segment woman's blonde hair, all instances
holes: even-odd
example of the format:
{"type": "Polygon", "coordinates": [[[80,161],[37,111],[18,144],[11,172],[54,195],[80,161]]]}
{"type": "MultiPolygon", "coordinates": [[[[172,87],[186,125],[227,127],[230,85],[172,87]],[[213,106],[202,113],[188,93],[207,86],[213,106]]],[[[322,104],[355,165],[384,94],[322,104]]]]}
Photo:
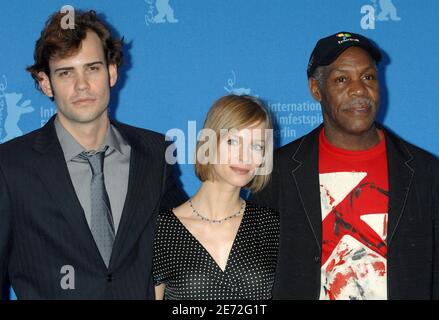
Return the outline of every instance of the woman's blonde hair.
{"type": "MultiPolygon", "coordinates": [[[[257,124],[264,124],[266,129],[273,129],[270,114],[262,102],[253,96],[243,95],[226,95],[217,100],[212,106],[207,115],[203,128],[213,130],[218,138],[218,142],[221,135],[220,131],[224,129],[228,130],[233,129],[241,130],[257,124]]],[[[197,142],[195,161],[195,174],[201,181],[214,180],[211,163],[201,164],[197,156],[199,148],[206,142],[201,139],[197,142]]],[[[263,189],[270,179],[270,174],[257,175],[244,187],[249,189],[253,192],[257,192],[263,189]]],[[[265,154],[264,159],[271,158],[272,155],[265,154]]],[[[272,148],[265,149],[272,151],[272,148]]]]}

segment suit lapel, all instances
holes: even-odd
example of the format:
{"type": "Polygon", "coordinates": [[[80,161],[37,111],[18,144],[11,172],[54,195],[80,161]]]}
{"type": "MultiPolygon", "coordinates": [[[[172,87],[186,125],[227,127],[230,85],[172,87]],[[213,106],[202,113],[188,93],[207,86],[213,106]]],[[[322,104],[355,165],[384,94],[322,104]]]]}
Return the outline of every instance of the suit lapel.
{"type": "MultiPolygon", "coordinates": [[[[90,243],[94,244],[94,240],[86,220],[83,209],[80,204],[73,186],[61,146],[57,137],[54,125],[54,115],[45,126],[41,130],[35,140],[33,147],[40,155],[35,161],[35,165],[36,171],[49,193],[54,202],[60,209],[61,213],[78,236],[75,240],[83,243],[86,247],[90,247],[90,243]]],[[[94,249],[98,250],[96,245],[94,249]]]]}
{"type": "MultiPolygon", "coordinates": [[[[149,141],[143,140],[135,132],[116,122],[112,122],[118,129],[131,146],[130,166],[128,188],[120,223],[113,249],[110,268],[114,265],[114,259],[120,259],[124,248],[130,248],[139,236],[148,220],[151,216],[155,207],[159,202],[161,191],[158,185],[153,183],[159,181],[155,176],[161,176],[162,172],[156,168],[157,164],[151,160],[155,158],[151,156],[153,147],[149,145],[149,141]]],[[[60,209],[61,213],[78,236],[76,240],[82,242],[85,247],[95,250],[96,256],[101,257],[85,217],[83,209],[76,194],[68,169],[61,146],[57,137],[54,125],[54,115],[36,137],[33,147],[40,155],[35,162],[36,170],[54,202],[60,209]]],[[[102,267],[106,267],[102,259],[102,267]]]]}
{"type": "Polygon", "coordinates": [[[125,201],[120,224],[115,240],[110,267],[118,263],[128,251],[123,250],[132,247],[144,228],[159,202],[161,192],[160,187],[157,183],[158,179],[156,177],[162,175],[161,168],[155,168],[154,159],[160,159],[156,156],[152,156],[152,148],[145,139],[142,140],[135,132],[117,123],[113,123],[131,146],[130,167],[127,195],[125,201]]]}
{"type": "MultiPolygon", "coordinates": [[[[318,138],[321,126],[308,135],[304,136],[292,159],[290,171],[291,170],[294,182],[298,191],[301,203],[319,248],[321,248],[322,238],[322,222],[320,197],[316,198],[316,190],[320,190],[319,184],[318,147],[318,138]]],[[[403,213],[414,174],[414,170],[410,167],[409,163],[412,159],[412,156],[405,146],[392,134],[385,130],[388,162],[389,195],[388,232],[388,236],[387,245],[391,243],[403,213]]]]}
{"type": "Polygon", "coordinates": [[[300,144],[292,158],[292,163],[291,172],[294,180],[302,206],[306,215],[318,247],[321,251],[322,235],[322,221],[319,180],[318,149],[318,139],[321,126],[320,126],[309,134],[303,137],[300,144]]]}
{"type": "Polygon", "coordinates": [[[412,159],[412,155],[410,153],[405,147],[401,141],[392,134],[385,130],[386,136],[386,141],[388,168],[389,190],[388,235],[387,246],[391,243],[404,210],[407,200],[408,195],[413,178],[414,170],[410,167],[409,163],[412,159]]]}
{"type": "MultiPolygon", "coordinates": [[[[318,167],[318,137],[321,126],[302,139],[301,143],[292,158],[292,165],[291,170],[299,195],[304,210],[311,228],[319,247],[321,247],[322,232],[321,225],[321,210],[320,197],[315,199],[315,190],[320,190],[319,186],[318,167]]],[[[408,163],[412,160],[412,156],[399,139],[385,129],[388,163],[389,195],[389,211],[388,236],[387,245],[391,243],[404,210],[414,173],[414,171],[408,163]]]]}

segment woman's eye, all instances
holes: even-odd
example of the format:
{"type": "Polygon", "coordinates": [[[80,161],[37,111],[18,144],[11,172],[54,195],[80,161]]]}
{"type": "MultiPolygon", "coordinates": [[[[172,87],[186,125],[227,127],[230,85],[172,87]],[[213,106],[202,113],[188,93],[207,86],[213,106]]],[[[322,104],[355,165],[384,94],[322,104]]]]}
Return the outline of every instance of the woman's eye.
{"type": "Polygon", "coordinates": [[[258,151],[263,151],[264,149],[264,147],[260,144],[253,144],[252,147],[253,150],[258,151]]]}

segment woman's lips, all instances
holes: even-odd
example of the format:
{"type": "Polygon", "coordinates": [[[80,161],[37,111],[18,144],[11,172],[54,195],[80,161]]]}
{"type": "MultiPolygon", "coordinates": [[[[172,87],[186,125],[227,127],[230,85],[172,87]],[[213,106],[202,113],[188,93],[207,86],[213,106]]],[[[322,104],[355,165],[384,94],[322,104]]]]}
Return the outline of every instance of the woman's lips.
{"type": "Polygon", "coordinates": [[[229,167],[235,172],[241,175],[245,175],[249,173],[250,170],[243,168],[231,166],[229,167]]]}

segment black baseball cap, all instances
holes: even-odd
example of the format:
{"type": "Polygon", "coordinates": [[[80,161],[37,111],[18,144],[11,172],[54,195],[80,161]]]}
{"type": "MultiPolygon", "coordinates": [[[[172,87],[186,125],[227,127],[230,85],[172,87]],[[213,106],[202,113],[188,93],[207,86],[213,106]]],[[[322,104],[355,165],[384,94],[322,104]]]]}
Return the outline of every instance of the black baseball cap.
{"type": "Polygon", "coordinates": [[[367,51],[375,61],[377,63],[382,59],[380,51],[371,41],[362,35],[350,32],[345,32],[343,31],[321,39],[317,43],[311,54],[308,65],[307,72],[308,78],[312,75],[316,68],[320,66],[327,66],[337,59],[339,55],[349,48],[355,46],[359,47],[367,51]]]}

